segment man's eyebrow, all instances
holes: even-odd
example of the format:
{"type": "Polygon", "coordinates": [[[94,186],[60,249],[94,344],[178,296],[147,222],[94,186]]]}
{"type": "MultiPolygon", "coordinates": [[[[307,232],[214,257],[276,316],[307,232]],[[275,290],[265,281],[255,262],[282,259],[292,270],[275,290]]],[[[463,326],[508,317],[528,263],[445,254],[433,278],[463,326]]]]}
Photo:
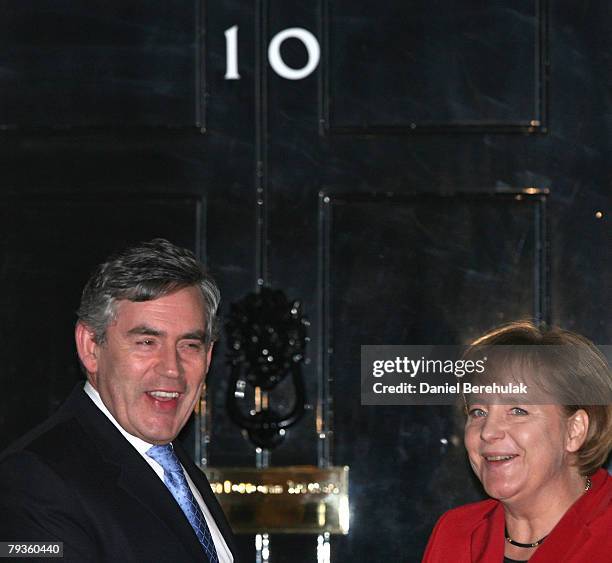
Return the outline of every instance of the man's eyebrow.
{"type": "Polygon", "coordinates": [[[141,335],[158,336],[164,336],[166,332],[158,330],[146,325],[139,325],[134,327],[127,332],[128,335],[141,335]]]}
{"type": "MultiPolygon", "coordinates": [[[[139,325],[129,330],[127,334],[130,335],[166,336],[166,332],[151,327],[147,325],[139,325]]],[[[206,342],[206,334],[204,330],[195,330],[181,335],[179,339],[184,340],[198,340],[202,342],[206,342]]]]}
{"type": "Polygon", "coordinates": [[[206,342],[206,335],[205,331],[201,330],[197,330],[195,331],[186,333],[181,336],[181,339],[195,340],[199,340],[202,342],[206,342]]]}

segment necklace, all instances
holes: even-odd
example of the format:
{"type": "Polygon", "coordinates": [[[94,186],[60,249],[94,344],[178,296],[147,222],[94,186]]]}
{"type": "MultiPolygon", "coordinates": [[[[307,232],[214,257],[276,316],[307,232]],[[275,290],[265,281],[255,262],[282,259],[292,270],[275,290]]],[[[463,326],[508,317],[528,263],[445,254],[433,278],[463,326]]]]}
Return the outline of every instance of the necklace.
{"type": "MultiPolygon", "coordinates": [[[[548,534],[540,539],[532,543],[522,543],[514,540],[510,538],[506,526],[504,532],[505,536],[505,540],[512,545],[517,547],[524,548],[534,548],[538,546],[543,543],[548,536],[548,534]]],[[[587,477],[584,489],[585,492],[591,489],[592,483],[590,477],[587,477]]]]}
{"type": "Polygon", "coordinates": [[[538,546],[543,543],[548,536],[548,534],[540,539],[532,543],[522,543],[514,540],[509,537],[508,532],[506,526],[504,530],[505,536],[505,540],[512,545],[517,547],[524,548],[533,548],[538,546]]]}

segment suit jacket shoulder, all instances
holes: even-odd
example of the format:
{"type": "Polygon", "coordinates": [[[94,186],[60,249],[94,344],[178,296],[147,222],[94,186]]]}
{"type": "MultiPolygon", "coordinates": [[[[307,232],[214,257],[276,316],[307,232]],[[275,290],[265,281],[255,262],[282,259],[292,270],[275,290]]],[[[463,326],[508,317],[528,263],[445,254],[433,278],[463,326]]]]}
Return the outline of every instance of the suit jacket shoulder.
{"type": "MultiPolygon", "coordinates": [[[[64,541],[64,562],[109,561],[146,562],[202,561],[202,548],[175,500],[148,464],[82,390],[77,388],[55,415],[14,444],[0,456],[0,540],[64,541]]],[[[236,561],[232,534],[203,474],[197,483],[236,561]]],[[[195,466],[184,453],[184,460],[191,475],[195,466]]]]}

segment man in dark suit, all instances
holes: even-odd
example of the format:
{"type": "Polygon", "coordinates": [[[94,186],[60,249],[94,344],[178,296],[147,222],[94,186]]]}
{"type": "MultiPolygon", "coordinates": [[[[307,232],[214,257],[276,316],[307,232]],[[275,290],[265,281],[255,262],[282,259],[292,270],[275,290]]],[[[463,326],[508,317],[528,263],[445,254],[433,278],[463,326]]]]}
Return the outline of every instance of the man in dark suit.
{"type": "Polygon", "coordinates": [[[56,414],[0,455],[0,541],[30,541],[63,542],[64,561],[160,562],[231,562],[237,559],[232,533],[203,473],[195,466],[176,439],[201,396],[213,348],[215,315],[220,298],[218,288],[191,253],[159,238],[119,253],[98,267],[84,289],[75,332],[78,355],[88,381],[78,385],[56,414]]]}

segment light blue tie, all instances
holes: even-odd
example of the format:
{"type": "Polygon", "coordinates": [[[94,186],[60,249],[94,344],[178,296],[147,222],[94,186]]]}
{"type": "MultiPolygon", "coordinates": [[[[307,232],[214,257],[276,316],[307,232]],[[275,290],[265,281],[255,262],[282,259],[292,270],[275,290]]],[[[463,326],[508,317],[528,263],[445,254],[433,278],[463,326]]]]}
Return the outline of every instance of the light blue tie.
{"type": "Polygon", "coordinates": [[[218,563],[218,557],[211,534],[201,510],[191,491],[184,475],[183,470],[171,444],[152,446],[145,454],[159,463],[164,470],[164,482],[184,513],[195,532],[207,556],[210,563],[218,563]]]}

